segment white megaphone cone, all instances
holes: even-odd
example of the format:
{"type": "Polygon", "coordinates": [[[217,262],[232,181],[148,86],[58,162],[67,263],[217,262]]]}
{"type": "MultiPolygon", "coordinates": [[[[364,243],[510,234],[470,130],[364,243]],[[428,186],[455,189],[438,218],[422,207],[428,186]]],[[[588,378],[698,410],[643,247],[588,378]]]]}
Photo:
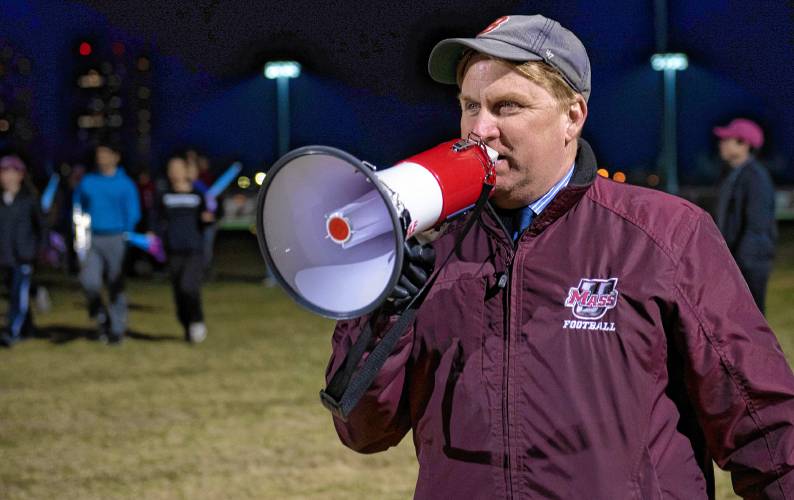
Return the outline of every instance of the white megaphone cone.
{"type": "Polygon", "coordinates": [[[386,299],[398,281],[403,261],[403,244],[405,239],[427,230],[474,205],[480,194],[484,183],[493,184],[497,153],[478,140],[464,139],[446,142],[381,171],[341,150],[323,146],[307,146],[288,153],[271,168],[259,193],[257,216],[257,235],[261,252],[278,281],[297,302],[318,314],[337,319],[357,317],[375,309],[386,299]]]}

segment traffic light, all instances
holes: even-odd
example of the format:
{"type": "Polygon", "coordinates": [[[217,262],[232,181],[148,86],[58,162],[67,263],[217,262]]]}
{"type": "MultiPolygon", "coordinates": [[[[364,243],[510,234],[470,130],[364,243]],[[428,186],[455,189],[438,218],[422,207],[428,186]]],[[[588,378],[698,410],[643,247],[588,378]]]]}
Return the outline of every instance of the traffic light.
{"type": "Polygon", "coordinates": [[[92,46],[89,42],[85,41],[79,43],[78,50],[79,55],[85,57],[90,56],[93,50],[92,46]]]}

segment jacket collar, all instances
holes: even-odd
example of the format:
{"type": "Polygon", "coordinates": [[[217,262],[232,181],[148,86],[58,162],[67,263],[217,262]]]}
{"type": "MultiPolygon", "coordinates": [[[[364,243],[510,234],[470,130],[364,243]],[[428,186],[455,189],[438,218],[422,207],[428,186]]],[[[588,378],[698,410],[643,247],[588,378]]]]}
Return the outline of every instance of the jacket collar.
{"type": "MultiPolygon", "coordinates": [[[[574,171],[570,181],[532,222],[526,233],[537,235],[563,215],[579,201],[595,180],[597,168],[596,158],[588,142],[580,138],[578,142],[574,171]]],[[[513,242],[491,203],[488,201],[485,212],[488,216],[480,218],[484,225],[491,232],[498,234],[500,238],[506,238],[513,246],[513,242]]]]}

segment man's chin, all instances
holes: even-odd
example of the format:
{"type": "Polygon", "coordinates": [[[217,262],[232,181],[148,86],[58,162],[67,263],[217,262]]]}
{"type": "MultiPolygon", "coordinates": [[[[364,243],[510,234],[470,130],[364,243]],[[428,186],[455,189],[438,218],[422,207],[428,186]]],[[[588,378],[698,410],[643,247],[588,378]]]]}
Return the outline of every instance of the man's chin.
{"type": "Polygon", "coordinates": [[[497,182],[489,201],[495,206],[501,209],[512,209],[521,207],[522,205],[512,196],[510,191],[500,187],[497,182]]]}

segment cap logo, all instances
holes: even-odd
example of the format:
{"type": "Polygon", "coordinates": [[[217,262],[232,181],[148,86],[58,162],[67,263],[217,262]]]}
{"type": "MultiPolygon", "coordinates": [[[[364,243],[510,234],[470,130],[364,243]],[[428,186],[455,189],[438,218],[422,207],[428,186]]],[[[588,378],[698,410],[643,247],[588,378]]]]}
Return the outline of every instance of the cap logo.
{"type": "Polygon", "coordinates": [[[548,49],[545,50],[545,55],[547,59],[551,59],[554,58],[554,54],[548,49]]]}
{"type": "Polygon", "coordinates": [[[491,32],[509,20],[510,16],[502,16],[494,21],[476,36],[481,36],[491,32]]]}

